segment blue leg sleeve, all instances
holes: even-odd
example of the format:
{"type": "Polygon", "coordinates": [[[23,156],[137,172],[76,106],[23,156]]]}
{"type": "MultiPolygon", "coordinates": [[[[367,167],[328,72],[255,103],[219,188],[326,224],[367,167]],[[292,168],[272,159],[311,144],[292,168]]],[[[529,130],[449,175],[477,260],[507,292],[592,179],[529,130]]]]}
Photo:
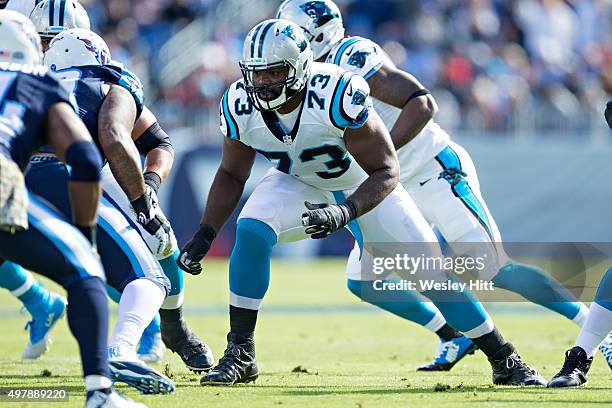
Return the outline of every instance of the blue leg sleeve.
{"type": "Polygon", "coordinates": [[[118,304],[120,302],[121,294],[121,293],[111,286],[110,285],[106,285],[107,294],[110,299],[114,302],[118,304]]]}
{"type": "Polygon", "coordinates": [[[277,237],[274,231],[266,224],[258,220],[243,218],[238,221],[236,240],[230,259],[229,271],[230,301],[231,306],[257,310],[268,288],[270,279],[270,259],[272,248],[277,243],[277,237]]]}
{"type": "Polygon", "coordinates": [[[495,286],[517,293],[532,302],[543,306],[564,316],[570,320],[577,316],[583,304],[577,300],[575,296],[547,273],[538,267],[524,264],[517,263],[510,261],[504,266],[492,280],[495,286]]]}
{"type": "Polygon", "coordinates": [[[434,304],[440,311],[450,326],[463,333],[468,337],[473,338],[479,337],[488,333],[493,329],[493,324],[487,313],[480,302],[476,300],[469,291],[439,291],[432,290],[422,292],[422,294],[432,300],[434,304]]]}
{"type": "Polygon", "coordinates": [[[10,291],[22,302],[24,306],[32,316],[36,315],[38,311],[45,308],[48,304],[50,294],[48,290],[32,278],[31,274],[18,265],[12,262],[6,261],[0,267],[0,286],[10,291]],[[29,279],[32,285],[26,285],[29,279]]]}
{"type": "Polygon", "coordinates": [[[178,258],[179,254],[179,250],[176,250],[172,255],[159,261],[160,264],[165,274],[170,281],[171,285],[171,289],[168,296],[172,296],[180,294],[184,290],[183,276],[183,272],[178,266],[176,262],[178,258]]]}
{"type": "Polygon", "coordinates": [[[607,309],[612,311],[612,266],[606,273],[602,279],[599,285],[594,301],[603,307],[607,309]]]}
{"type": "Polygon", "coordinates": [[[372,301],[369,296],[363,296],[362,285],[371,286],[371,282],[364,282],[356,280],[348,279],[347,285],[349,290],[356,296],[361,299],[384,310],[407,320],[412,321],[422,326],[427,326],[437,314],[436,308],[429,302],[424,301],[411,291],[408,290],[394,293],[393,297],[393,301],[372,301]]]}

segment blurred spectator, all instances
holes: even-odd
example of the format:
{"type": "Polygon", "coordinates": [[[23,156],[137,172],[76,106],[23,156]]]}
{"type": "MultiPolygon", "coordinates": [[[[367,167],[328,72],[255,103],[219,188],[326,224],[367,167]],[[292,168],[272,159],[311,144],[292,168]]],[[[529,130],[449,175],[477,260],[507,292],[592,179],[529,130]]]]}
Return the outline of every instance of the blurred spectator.
{"type": "MultiPolygon", "coordinates": [[[[339,0],[348,34],[365,36],[379,43],[398,66],[412,73],[427,87],[432,90],[440,105],[439,121],[451,130],[498,132],[565,130],[587,132],[597,128],[600,121],[590,120],[597,116],[607,93],[612,92],[612,7],[609,0],[364,0],[355,1],[339,0]]],[[[205,143],[219,143],[216,118],[219,100],[225,86],[241,76],[237,65],[245,35],[259,20],[272,17],[281,0],[103,0],[80,0],[89,12],[94,27],[104,35],[115,58],[136,71],[146,85],[148,102],[169,126],[194,126],[200,128],[205,143]]]]}

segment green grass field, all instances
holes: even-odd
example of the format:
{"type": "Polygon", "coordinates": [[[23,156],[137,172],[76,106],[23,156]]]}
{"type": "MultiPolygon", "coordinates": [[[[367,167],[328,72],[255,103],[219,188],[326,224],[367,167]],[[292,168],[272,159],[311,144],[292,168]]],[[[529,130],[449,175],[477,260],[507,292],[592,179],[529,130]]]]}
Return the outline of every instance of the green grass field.
{"type": "MultiPolygon", "coordinates": [[[[361,303],[345,289],[343,259],[304,263],[273,261],[272,282],[261,312],[256,337],[258,359],[261,375],[255,384],[224,388],[199,386],[199,376],[186,371],[178,357],[168,352],[157,368],[170,370],[177,385],[177,391],[169,396],[144,396],[130,388],[118,384],[119,389],[130,397],[153,407],[365,407],[450,406],[529,407],[539,403],[545,406],[612,406],[611,373],[599,354],[593,364],[587,388],[563,390],[537,388],[493,387],[490,380],[490,368],[482,352],[468,357],[449,373],[424,374],[415,371],[416,366],[432,358],[437,339],[433,335],[416,325],[378,311],[370,305],[361,303]],[[292,372],[299,366],[308,372],[292,372]]],[[[28,335],[22,330],[28,315],[18,315],[20,304],[6,292],[0,299],[0,317],[2,324],[0,335],[0,387],[67,386],[71,393],[69,403],[61,403],[62,408],[83,406],[83,391],[77,347],[64,319],[54,331],[52,350],[36,362],[21,362],[20,357],[28,335]]],[[[572,346],[578,329],[563,318],[534,307],[521,304],[493,305],[490,310],[501,332],[515,344],[526,361],[548,379],[560,368],[565,350],[572,346]]],[[[190,325],[213,349],[217,358],[223,353],[228,326],[227,305],[227,261],[212,261],[205,264],[205,273],[197,277],[186,276],[186,313],[190,325]]],[[[17,407],[60,406],[60,403],[0,403],[0,406],[17,407]]]]}

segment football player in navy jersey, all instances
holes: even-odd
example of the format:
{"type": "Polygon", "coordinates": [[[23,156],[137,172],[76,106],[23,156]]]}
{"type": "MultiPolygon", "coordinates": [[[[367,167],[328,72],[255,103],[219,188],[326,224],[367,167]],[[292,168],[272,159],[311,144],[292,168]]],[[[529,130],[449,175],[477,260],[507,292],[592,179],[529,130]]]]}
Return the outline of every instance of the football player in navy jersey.
{"type": "MultiPolygon", "coordinates": [[[[64,313],[67,301],[61,296],[47,289],[34,279],[32,274],[15,264],[6,261],[1,269],[0,278],[0,286],[6,289],[23,303],[24,307],[31,316],[31,320],[25,325],[29,333],[28,341],[22,359],[35,359],[39,357],[49,349],[51,342],[50,333],[64,313]]],[[[89,19],[80,5],[67,4],[71,7],[61,7],[61,1],[57,1],[53,9],[54,14],[63,19],[65,25],[72,29],[71,25],[89,27],[89,19]]],[[[43,0],[1,0],[0,9],[16,11],[28,17],[37,4],[43,0]]]]}
{"type": "MultiPolygon", "coordinates": [[[[196,372],[207,371],[213,364],[212,351],[190,330],[182,314],[184,294],[183,273],[177,266],[175,261],[178,254],[178,247],[171,227],[165,235],[159,228],[156,236],[142,230],[142,235],[171,283],[171,288],[160,310],[161,319],[157,315],[143,333],[138,350],[139,357],[146,362],[155,362],[161,359],[164,349],[164,343],[181,357],[187,367],[196,372]]],[[[17,266],[7,263],[0,285],[10,290],[22,300],[33,316],[30,326],[30,339],[23,357],[36,358],[48,349],[50,327],[42,324],[50,317],[54,323],[63,311],[64,302],[61,297],[47,294],[45,289],[33,282],[30,274],[17,266]]],[[[155,194],[170,171],[173,163],[173,152],[170,139],[159,124],[154,114],[144,106],[142,114],[136,123],[132,135],[140,154],[146,156],[144,166],[144,181],[155,194]]],[[[53,0],[32,1],[28,0],[11,0],[10,6],[25,9],[34,23],[45,44],[63,31],[73,28],[89,28],[90,24],[86,11],[74,0],[57,1],[53,0]]],[[[136,215],[131,210],[129,202],[124,200],[125,193],[112,175],[108,165],[103,168],[103,188],[110,198],[121,205],[123,211],[137,225],[136,215]]],[[[121,294],[109,286],[108,295],[119,304],[121,294]]],[[[134,75],[130,74],[123,75],[122,80],[128,85],[134,75]]],[[[113,61],[116,71],[120,71],[121,64],[113,61]]],[[[159,214],[163,215],[158,207],[159,214]]]]}
{"type": "Polygon", "coordinates": [[[79,344],[87,394],[86,407],[144,407],[118,395],[111,387],[106,351],[106,335],[108,328],[108,311],[104,287],[105,277],[102,266],[94,251],[96,234],[96,220],[100,189],[101,158],[86,128],[75,113],[76,106],[73,95],[40,64],[41,56],[40,39],[31,22],[21,14],[9,11],[0,11],[0,88],[0,220],[0,262],[11,261],[51,278],[66,289],[71,306],[68,311],[69,326],[79,344]],[[71,167],[69,189],[72,205],[72,225],[54,208],[25,187],[23,172],[31,155],[36,149],[48,143],[60,159],[71,167]]]}

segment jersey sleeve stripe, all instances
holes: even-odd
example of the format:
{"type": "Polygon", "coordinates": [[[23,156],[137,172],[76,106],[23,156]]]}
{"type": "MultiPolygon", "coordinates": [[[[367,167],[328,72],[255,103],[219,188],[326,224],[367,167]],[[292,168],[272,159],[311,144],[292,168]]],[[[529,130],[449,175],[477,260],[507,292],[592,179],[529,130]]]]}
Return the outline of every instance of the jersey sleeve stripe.
{"type": "Polygon", "coordinates": [[[334,58],[334,64],[336,65],[340,65],[341,59],[343,54],[348,47],[353,44],[361,40],[361,38],[357,37],[353,37],[349,39],[340,47],[340,48],[337,52],[334,58]]]}
{"type": "Polygon", "coordinates": [[[342,130],[343,130],[353,122],[351,118],[345,113],[342,104],[342,98],[350,80],[355,75],[349,72],[345,72],[336,85],[332,98],[329,115],[333,125],[342,130]]]}
{"type": "Polygon", "coordinates": [[[383,66],[383,62],[382,61],[379,63],[371,69],[363,76],[366,80],[370,78],[372,76],[383,66]]]}
{"type": "Polygon", "coordinates": [[[231,139],[235,139],[240,140],[238,128],[236,121],[233,118],[229,109],[228,101],[229,87],[224,94],[222,100],[223,112],[223,116],[226,121],[228,131],[228,135],[231,139]]]}

